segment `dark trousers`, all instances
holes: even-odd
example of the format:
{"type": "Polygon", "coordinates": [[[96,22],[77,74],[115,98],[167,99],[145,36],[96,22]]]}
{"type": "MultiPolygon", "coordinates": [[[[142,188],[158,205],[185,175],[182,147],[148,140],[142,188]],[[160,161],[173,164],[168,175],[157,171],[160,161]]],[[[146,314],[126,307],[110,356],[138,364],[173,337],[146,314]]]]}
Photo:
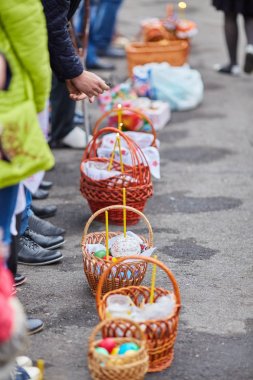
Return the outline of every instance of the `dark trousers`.
{"type": "MultiPolygon", "coordinates": [[[[10,253],[7,262],[8,269],[10,270],[14,277],[17,273],[17,260],[18,246],[19,232],[18,235],[14,236],[12,234],[12,239],[10,247],[10,253]]],[[[17,214],[19,215],[16,215],[16,228],[18,232],[20,230],[21,220],[21,214],[17,214]]]]}
{"type": "Polygon", "coordinates": [[[65,83],[58,80],[55,75],[53,75],[52,86],[50,97],[51,109],[51,132],[50,143],[56,142],[64,138],[74,127],[74,122],[73,122],[75,110],[75,102],[70,99],[68,90],[65,83]]]}

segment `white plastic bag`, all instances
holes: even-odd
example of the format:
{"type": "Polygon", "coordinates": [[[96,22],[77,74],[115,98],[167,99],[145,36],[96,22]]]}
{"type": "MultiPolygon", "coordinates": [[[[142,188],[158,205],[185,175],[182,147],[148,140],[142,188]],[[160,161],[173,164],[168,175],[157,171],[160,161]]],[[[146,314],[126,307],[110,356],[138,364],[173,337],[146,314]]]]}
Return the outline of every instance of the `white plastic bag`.
{"type": "MultiPolygon", "coordinates": [[[[149,84],[150,92],[153,98],[159,100],[168,102],[172,110],[188,110],[193,109],[201,103],[203,99],[204,88],[200,73],[196,70],[191,69],[188,65],[177,67],[173,67],[165,62],[163,63],[153,63],[142,66],[141,71],[142,77],[146,71],[146,79],[149,84]]],[[[138,73],[138,65],[135,69],[135,77],[138,73]]]]}

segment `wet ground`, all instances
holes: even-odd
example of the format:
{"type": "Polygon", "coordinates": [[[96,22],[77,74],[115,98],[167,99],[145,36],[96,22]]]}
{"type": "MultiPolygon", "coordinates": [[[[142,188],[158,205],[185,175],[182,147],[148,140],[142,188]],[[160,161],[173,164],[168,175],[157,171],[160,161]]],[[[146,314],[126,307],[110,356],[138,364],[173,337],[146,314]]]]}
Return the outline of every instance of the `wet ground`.
{"type": "MultiPolygon", "coordinates": [[[[161,141],[161,180],[154,182],[155,196],[149,201],[145,212],[152,225],[160,259],[171,268],[180,286],[182,298],[182,309],[174,361],[170,369],[158,374],[147,375],[147,379],[202,380],[253,380],[252,318],[253,312],[252,302],[253,184],[252,162],[253,130],[252,104],[253,88],[253,77],[234,78],[218,75],[212,71],[212,64],[226,60],[221,31],[221,16],[212,9],[208,1],[193,0],[189,2],[188,16],[198,22],[200,33],[192,43],[191,63],[202,75],[205,86],[205,96],[203,104],[194,111],[173,113],[172,120],[158,136],[161,141]]],[[[46,363],[46,380],[89,380],[86,358],[88,339],[92,329],[98,321],[94,299],[89,290],[83,272],[80,244],[83,228],[90,214],[87,204],[79,192],[79,168],[82,152],[67,150],[56,150],[55,155],[57,164],[54,170],[47,174],[47,179],[54,180],[54,187],[47,203],[57,204],[58,212],[51,222],[67,229],[66,243],[63,249],[64,259],[62,263],[52,266],[31,268],[22,266],[19,271],[27,275],[29,280],[18,292],[29,315],[42,318],[45,323],[45,331],[31,338],[27,352],[33,359],[42,357],[46,363]]],[[[131,37],[138,32],[138,23],[143,17],[162,16],[166,1],[126,0],[120,15],[120,30],[131,37]]],[[[117,62],[117,70],[113,80],[125,78],[127,74],[126,62],[117,62]]],[[[167,286],[166,276],[158,270],[157,283],[161,286],[167,286]]],[[[91,227],[91,231],[102,230],[102,224],[94,223],[91,227]]],[[[91,111],[93,123],[98,113],[94,106],[91,111]]],[[[142,233],[146,231],[143,224],[136,227],[142,233]]]]}

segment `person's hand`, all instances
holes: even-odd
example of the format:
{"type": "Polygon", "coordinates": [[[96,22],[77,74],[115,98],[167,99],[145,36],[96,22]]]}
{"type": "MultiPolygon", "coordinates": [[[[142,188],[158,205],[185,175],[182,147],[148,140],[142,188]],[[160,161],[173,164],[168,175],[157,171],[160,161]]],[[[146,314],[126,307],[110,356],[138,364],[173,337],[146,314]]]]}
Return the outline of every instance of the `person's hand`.
{"type": "Polygon", "coordinates": [[[103,93],[105,90],[109,90],[109,86],[100,77],[93,73],[88,71],[84,71],[81,75],[70,80],[69,80],[71,84],[76,91],[75,94],[80,97],[84,98],[82,94],[85,94],[90,100],[93,97],[103,93]]]}
{"type": "Polygon", "coordinates": [[[5,87],[7,78],[6,77],[6,61],[3,55],[0,55],[0,90],[3,90],[5,87]]]}
{"type": "Polygon", "coordinates": [[[66,80],[66,85],[69,92],[69,96],[71,100],[76,101],[82,100],[87,98],[87,95],[82,92],[81,92],[77,89],[75,87],[71,82],[70,80],[66,80]]]}

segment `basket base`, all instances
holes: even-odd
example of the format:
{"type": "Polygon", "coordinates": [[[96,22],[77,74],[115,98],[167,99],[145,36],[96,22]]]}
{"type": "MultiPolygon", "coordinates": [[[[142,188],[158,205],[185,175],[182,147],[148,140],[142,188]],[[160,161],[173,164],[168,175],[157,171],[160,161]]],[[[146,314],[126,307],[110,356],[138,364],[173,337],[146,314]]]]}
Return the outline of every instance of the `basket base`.
{"type": "Polygon", "coordinates": [[[164,370],[170,367],[172,363],[174,356],[174,349],[172,349],[165,358],[160,359],[162,360],[157,360],[154,362],[149,362],[149,366],[148,371],[150,373],[155,372],[159,372],[164,370]]]}

